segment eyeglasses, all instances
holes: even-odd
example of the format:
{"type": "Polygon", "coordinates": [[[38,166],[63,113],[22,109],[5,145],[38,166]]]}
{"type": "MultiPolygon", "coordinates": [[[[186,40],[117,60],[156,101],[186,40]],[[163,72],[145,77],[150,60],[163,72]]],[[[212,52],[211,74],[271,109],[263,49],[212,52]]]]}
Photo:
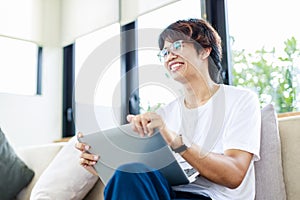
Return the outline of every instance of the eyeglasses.
{"type": "Polygon", "coordinates": [[[175,53],[180,53],[182,51],[183,47],[183,43],[194,43],[191,41],[183,40],[179,40],[174,42],[173,43],[169,45],[171,46],[165,48],[160,51],[157,55],[159,59],[162,63],[166,62],[167,58],[170,53],[171,52],[177,54],[175,53]]]}

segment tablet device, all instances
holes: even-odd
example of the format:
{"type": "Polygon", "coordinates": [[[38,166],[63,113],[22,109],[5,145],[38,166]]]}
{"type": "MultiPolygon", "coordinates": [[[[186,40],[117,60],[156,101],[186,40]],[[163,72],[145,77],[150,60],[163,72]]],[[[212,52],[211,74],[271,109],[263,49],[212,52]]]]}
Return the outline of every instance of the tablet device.
{"type": "Polygon", "coordinates": [[[88,149],[90,153],[101,156],[100,158],[94,167],[103,183],[106,185],[118,167],[124,164],[133,163],[142,163],[152,168],[154,168],[160,171],[172,186],[190,183],[195,180],[199,173],[190,166],[180,156],[181,160],[175,158],[180,155],[174,153],[166,143],[159,132],[156,132],[151,136],[140,137],[137,133],[133,131],[130,124],[127,124],[109,129],[85,135],[81,138],[78,138],[79,141],[87,144],[92,148],[88,149]]]}

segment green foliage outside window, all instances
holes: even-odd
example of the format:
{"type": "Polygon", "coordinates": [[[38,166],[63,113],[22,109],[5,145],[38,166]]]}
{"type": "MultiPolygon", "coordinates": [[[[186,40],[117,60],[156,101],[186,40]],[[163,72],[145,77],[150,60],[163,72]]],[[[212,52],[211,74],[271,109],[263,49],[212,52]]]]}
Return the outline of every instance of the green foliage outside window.
{"type": "Polygon", "coordinates": [[[267,50],[263,47],[253,53],[248,53],[244,50],[232,50],[232,55],[233,67],[232,71],[233,75],[233,85],[250,88],[257,92],[262,107],[267,104],[273,103],[275,106],[278,113],[287,112],[298,111],[300,102],[300,85],[298,80],[300,77],[299,65],[300,49],[298,48],[296,39],[293,37],[284,42],[285,47],[282,55],[278,55],[275,49],[267,50]]]}
{"type": "Polygon", "coordinates": [[[161,107],[165,105],[164,103],[158,103],[153,106],[150,105],[150,103],[148,103],[147,108],[144,108],[141,104],[140,107],[140,111],[141,113],[150,112],[155,112],[161,107]]]}

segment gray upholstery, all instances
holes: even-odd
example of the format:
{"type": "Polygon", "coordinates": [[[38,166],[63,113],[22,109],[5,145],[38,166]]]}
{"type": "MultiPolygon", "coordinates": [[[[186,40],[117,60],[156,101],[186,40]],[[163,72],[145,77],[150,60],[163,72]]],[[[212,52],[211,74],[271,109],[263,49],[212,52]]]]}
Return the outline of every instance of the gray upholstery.
{"type": "Polygon", "coordinates": [[[256,180],[256,200],[286,200],[286,194],[284,181],[283,174],[281,154],[281,147],[280,138],[279,134],[278,127],[277,115],[274,109],[273,105],[270,104],[263,108],[261,112],[262,116],[261,139],[261,145],[260,154],[261,158],[259,162],[255,162],[256,180]]]}

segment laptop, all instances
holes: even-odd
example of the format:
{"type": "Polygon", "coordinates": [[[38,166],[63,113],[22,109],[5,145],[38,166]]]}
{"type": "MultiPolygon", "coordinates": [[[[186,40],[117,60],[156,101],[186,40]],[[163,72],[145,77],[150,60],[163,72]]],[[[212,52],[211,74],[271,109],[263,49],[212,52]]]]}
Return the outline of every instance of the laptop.
{"type": "Polygon", "coordinates": [[[196,170],[195,170],[183,159],[179,155],[174,153],[166,143],[159,132],[155,132],[152,136],[140,137],[137,133],[133,131],[130,124],[120,126],[105,130],[89,134],[85,134],[83,138],[78,138],[78,140],[91,146],[89,150],[90,153],[101,156],[100,158],[94,167],[96,171],[97,171],[102,182],[106,185],[118,167],[124,164],[131,163],[142,163],[152,168],[159,170],[172,186],[186,184],[193,182],[199,174],[196,170]]]}

